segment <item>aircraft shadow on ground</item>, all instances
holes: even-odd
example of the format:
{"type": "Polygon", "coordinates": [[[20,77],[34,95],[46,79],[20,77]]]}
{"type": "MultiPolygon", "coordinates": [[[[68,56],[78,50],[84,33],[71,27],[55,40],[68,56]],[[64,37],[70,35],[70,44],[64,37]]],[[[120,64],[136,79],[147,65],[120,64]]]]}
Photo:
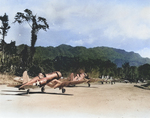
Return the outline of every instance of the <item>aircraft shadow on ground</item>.
{"type": "Polygon", "coordinates": [[[2,92],[18,92],[20,93],[14,94],[12,94],[8,93],[10,94],[5,93],[1,93],[1,95],[10,95],[23,96],[29,95],[32,94],[44,94],[57,95],[62,95],[69,96],[73,96],[73,94],[57,93],[45,92],[29,92],[29,94],[26,93],[28,92],[24,91],[20,91],[6,90],[2,90],[2,92]],[[21,93],[19,92],[23,92],[24,93],[21,93]]]}
{"type": "Polygon", "coordinates": [[[82,86],[66,86],[69,87],[79,87],[90,88],[97,88],[99,87],[94,87],[82,86]]]}

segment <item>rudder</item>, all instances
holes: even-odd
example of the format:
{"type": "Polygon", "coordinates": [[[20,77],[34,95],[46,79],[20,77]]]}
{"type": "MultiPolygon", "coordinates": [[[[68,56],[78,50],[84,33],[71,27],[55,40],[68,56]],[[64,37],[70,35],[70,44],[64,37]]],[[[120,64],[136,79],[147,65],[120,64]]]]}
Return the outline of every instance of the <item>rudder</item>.
{"type": "Polygon", "coordinates": [[[23,84],[27,83],[28,81],[29,83],[29,77],[26,70],[25,72],[24,70],[23,75],[23,84]]]}

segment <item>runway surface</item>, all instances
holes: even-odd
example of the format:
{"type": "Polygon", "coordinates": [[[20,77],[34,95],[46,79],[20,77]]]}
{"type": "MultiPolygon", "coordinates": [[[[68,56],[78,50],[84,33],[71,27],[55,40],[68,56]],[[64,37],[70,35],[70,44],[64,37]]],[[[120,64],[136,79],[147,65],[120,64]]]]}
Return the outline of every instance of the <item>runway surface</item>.
{"type": "Polygon", "coordinates": [[[62,94],[60,89],[54,89],[46,87],[45,93],[41,93],[40,88],[35,89],[31,89],[28,95],[25,90],[20,90],[20,92],[17,88],[9,87],[5,85],[0,85],[0,117],[3,118],[30,118],[28,117],[35,118],[51,118],[49,117],[56,118],[150,118],[150,90],[144,90],[133,86],[137,84],[123,83],[117,83],[113,85],[109,84],[91,84],[91,88],[86,84],[81,84],[74,87],[66,87],[66,93],[62,94]]]}

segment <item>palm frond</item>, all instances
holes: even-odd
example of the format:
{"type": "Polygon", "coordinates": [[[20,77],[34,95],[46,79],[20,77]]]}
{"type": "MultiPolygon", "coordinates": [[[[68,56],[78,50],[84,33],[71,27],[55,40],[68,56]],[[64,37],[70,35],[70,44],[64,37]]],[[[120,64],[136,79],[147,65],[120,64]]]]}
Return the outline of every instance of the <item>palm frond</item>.
{"type": "Polygon", "coordinates": [[[32,11],[28,9],[25,9],[24,12],[25,12],[30,16],[32,16],[32,11]]]}
{"type": "Polygon", "coordinates": [[[15,19],[14,24],[15,22],[22,23],[26,18],[24,15],[24,13],[18,12],[15,17],[15,19]]]}
{"type": "Polygon", "coordinates": [[[38,29],[42,29],[46,31],[47,27],[44,25],[39,24],[38,27],[38,29]]]}
{"type": "Polygon", "coordinates": [[[38,22],[43,22],[47,29],[49,29],[49,26],[45,18],[41,17],[38,17],[38,22]]]}

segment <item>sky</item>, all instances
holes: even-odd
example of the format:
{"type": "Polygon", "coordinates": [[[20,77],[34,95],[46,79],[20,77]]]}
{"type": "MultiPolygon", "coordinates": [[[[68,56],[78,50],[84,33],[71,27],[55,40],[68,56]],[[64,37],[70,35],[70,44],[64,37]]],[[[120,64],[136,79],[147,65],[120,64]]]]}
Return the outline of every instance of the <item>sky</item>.
{"type": "MultiPolygon", "coordinates": [[[[31,28],[27,22],[21,24],[13,23],[15,19],[14,18],[18,11],[24,13],[24,10],[27,9],[31,10],[34,15],[46,18],[47,22],[49,25],[49,29],[46,31],[40,30],[38,33],[38,38],[35,46],[45,46],[43,47],[51,46],[55,47],[64,44],[73,46],[83,46],[89,48],[105,46],[124,50],[129,52],[132,51],[136,53],[139,53],[142,57],[146,57],[150,58],[150,0],[0,0],[0,16],[2,16],[6,13],[9,18],[9,25],[11,26],[5,39],[6,42],[9,43],[12,41],[16,41],[16,45],[24,44],[31,45],[31,28]]],[[[0,38],[2,37],[0,34],[0,38]]],[[[1,27],[1,21],[0,24],[1,27]]]]}

